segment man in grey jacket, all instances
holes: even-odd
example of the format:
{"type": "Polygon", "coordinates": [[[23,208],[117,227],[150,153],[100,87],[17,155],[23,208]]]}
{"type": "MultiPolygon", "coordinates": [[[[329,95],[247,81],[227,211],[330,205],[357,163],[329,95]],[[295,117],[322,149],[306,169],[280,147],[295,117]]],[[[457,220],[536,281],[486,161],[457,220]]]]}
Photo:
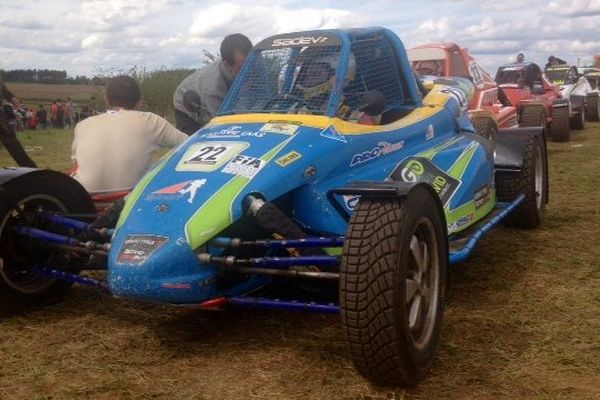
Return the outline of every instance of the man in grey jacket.
{"type": "Polygon", "coordinates": [[[221,59],[214,62],[198,70],[183,80],[176,90],[173,99],[175,113],[176,127],[187,134],[191,135],[213,118],[216,114],[235,78],[241,69],[248,54],[252,48],[252,44],[246,36],[237,33],[226,36],[222,42],[220,48],[221,59]],[[189,102],[194,103],[191,108],[189,102]]]}

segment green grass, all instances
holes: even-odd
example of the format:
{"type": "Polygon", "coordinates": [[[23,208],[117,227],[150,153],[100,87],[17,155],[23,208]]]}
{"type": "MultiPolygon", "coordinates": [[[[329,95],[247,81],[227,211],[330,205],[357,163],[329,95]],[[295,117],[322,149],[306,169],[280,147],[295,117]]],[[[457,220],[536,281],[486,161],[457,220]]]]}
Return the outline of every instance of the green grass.
{"type": "MultiPolygon", "coordinates": [[[[357,374],[348,355],[338,316],[242,310],[219,313],[200,312],[115,299],[86,288],[75,287],[61,304],[26,313],[0,308],[0,399],[349,399],[600,399],[600,346],[598,338],[600,331],[600,193],[597,189],[600,166],[600,123],[589,124],[584,132],[574,133],[571,143],[549,143],[551,190],[546,221],[542,228],[533,231],[498,229],[485,238],[469,261],[452,269],[444,326],[443,340],[431,376],[415,389],[374,388],[357,374]]],[[[45,165],[61,170],[69,164],[70,133],[54,132],[21,135],[27,146],[43,143],[44,150],[31,156],[45,165]]],[[[6,164],[4,153],[0,158],[6,164]]]]}
{"type": "MultiPolygon", "coordinates": [[[[29,130],[17,133],[17,137],[31,158],[42,168],[52,169],[64,172],[68,171],[71,166],[71,146],[73,139],[73,133],[72,129],[49,129],[45,130],[29,130]]],[[[0,145],[0,166],[15,166],[16,164],[9,155],[5,148],[0,145]]]]}

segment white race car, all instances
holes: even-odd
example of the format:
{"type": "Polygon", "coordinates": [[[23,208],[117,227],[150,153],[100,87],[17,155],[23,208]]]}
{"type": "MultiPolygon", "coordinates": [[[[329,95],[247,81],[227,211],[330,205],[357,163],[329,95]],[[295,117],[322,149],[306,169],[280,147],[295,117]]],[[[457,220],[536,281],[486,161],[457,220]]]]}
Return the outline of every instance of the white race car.
{"type": "Polygon", "coordinates": [[[560,87],[561,93],[565,98],[569,98],[571,106],[572,115],[570,123],[572,129],[584,129],[584,120],[593,121],[600,121],[599,117],[598,88],[594,89],[585,75],[580,75],[577,67],[562,64],[546,67],[545,73],[549,80],[555,85],[560,87]]]}

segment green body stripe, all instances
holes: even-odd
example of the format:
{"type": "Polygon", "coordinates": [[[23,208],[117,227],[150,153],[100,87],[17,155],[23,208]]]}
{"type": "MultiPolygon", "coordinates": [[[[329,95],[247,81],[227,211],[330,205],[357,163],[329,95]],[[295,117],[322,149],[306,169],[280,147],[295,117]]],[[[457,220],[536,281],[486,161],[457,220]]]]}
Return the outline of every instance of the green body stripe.
{"type": "Polygon", "coordinates": [[[461,218],[470,214],[473,214],[473,218],[471,223],[465,225],[454,231],[448,233],[455,233],[463,230],[480,220],[490,212],[493,210],[496,204],[496,197],[495,190],[491,189],[490,200],[484,205],[477,209],[474,201],[470,201],[453,210],[446,209],[445,212],[447,224],[449,225],[461,218]]]}
{"type": "Polygon", "coordinates": [[[461,154],[457,159],[453,165],[448,169],[448,174],[453,177],[460,180],[461,179],[469,164],[473,157],[478,146],[478,142],[472,142],[461,154]]]}
{"type": "Polygon", "coordinates": [[[125,205],[119,217],[116,227],[118,228],[122,225],[129,215],[134,205],[137,201],[141,194],[154,177],[163,167],[166,163],[167,159],[166,157],[163,161],[158,164],[148,173],[140,180],[128,197],[125,205]]]}
{"type": "MultiPolygon", "coordinates": [[[[201,208],[198,209],[187,222],[185,228],[186,238],[191,248],[195,249],[210,239],[217,233],[229,226],[233,221],[232,210],[233,202],[246,185],[250,182],[250,178],[242,176],[237,176],[228,182],[208,199],[201,208]]],[[[293,137],[292,136],[262,156],[261,159],[267,162],[271,160],[280,150],[284,148],[293,137]]]]}
{"type": "Polygon", "coordinates": [[[440,152],[457,143],[457,142],[462,139],[459,136],[458,138],[454,138],[437,146],[419,153],[417,156],[429,159],[431,160],[432,158],[440,152]]]}

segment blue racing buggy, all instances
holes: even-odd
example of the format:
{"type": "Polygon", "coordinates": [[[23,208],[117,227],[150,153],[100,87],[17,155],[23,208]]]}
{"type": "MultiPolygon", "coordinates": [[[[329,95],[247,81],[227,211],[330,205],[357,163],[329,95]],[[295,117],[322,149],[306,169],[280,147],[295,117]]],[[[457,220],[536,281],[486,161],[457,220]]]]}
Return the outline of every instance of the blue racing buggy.
{"type": "Polygon", "coordinates": [[[380,28],[318,31],[284,34],[265,39],[254,47],[216,118],[156,164],[130,193],[115,228],[91,229],[89,222],[93,208],[89,196],[78,183],[52,170],[4,169],[0,175],[0,295],[15,302],[42,302],[62,296],[73,282],[104,288],[115,296],[209,309],[227,305],[339,313],[356,367],[370,381],[390,385],[415,385],[431,367],[440,338],[448,266],[466,259],[482,235],[501,222],[531,229],[541,222],[548,197],[545,138],[543,128],[500,129],[493,143],[473,133],[466,109],[474,88],[468,80],[444,80],[427,92],[415,78],[402,43],[393,32],[380,28]],[[108,269],[106,282],[85,275],[86,270],[108,269]]]}

